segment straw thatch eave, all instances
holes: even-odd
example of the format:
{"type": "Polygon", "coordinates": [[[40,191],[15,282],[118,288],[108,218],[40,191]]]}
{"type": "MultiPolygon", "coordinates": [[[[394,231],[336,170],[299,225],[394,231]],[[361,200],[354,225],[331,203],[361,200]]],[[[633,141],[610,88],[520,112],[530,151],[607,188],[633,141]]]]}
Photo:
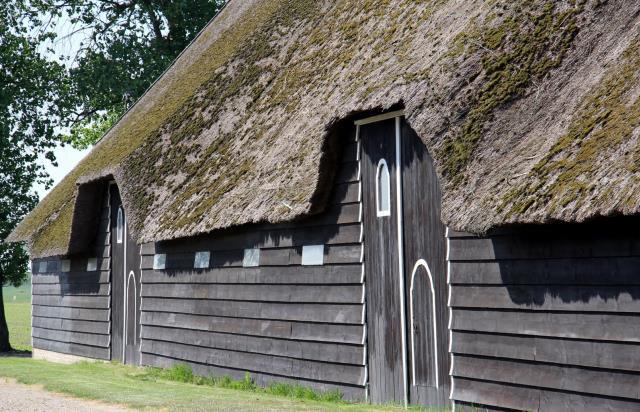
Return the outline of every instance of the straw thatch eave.
{"type": "Polygon", "coordinates": [[[332,126],[355,113],[403,105],[408,120],[433,154],[443,187],[443,219],[453,229],[479,232],[510,222],[580,221],[599,214],[636,213],[640,200],[635,169],[638,156],[638,15],[640,6],[632,1],[456,1],[362,0],[356,1],[267,0],[248,2],[233,0],[216,20],[69,176],[18,227],[9,240],[29,240],[32,256],[65,253],[71,237],[71,221],[77,181],[110,173],[117,178],[134,233],[139,242],[190,236],[240,224],[290,220],[322,209],[323,189],[331,177],[323,172],[333,159],[332,126]]]}

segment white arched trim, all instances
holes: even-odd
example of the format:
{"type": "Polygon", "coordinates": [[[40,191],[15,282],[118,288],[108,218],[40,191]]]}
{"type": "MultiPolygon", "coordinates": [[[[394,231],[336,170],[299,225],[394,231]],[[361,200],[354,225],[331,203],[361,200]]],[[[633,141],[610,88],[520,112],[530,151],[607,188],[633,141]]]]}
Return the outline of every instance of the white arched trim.
{"type": "Polygon", "coordinates": [[[390,173],[385,159],[381,158],[377,167],[375,183],[376,187],[376,203],[377,217],[390,216],[391,203],[390,182],[390,173]]]}
{"type": "Polygon", "coordinates": [[[432,275],[428,265],[424,259],[420,259],[416,263],[413,268],[411,276],[410,297],[410,308],[411,330],[412,370],[413,383],[415,384],[416,380],[415,338],[414,325],[414,314],[413,310],[414,304],[414,284],[417,271],[420,267],[424,267],[426,269],[429,280],[429,284],[432,297],[432,322],[434,345],[435,373],[436,383],[436,387],[439,387],[438,355],[436,313],[436,302],[434,284],[432,275]]]}
{"type": "Polygon", "coordinates": [[[137,287],[136,283],[135,274],[133,270],[129,272],[126,284],[125,293],[124,333],[123,358],[126,361],[125,357],[128,338],[127,329],[129,319],[128,318],[128,306],[129,290],[131,286],[131,282],[133,281],[134,295],[134,329],[137,324],[137,287]]]}

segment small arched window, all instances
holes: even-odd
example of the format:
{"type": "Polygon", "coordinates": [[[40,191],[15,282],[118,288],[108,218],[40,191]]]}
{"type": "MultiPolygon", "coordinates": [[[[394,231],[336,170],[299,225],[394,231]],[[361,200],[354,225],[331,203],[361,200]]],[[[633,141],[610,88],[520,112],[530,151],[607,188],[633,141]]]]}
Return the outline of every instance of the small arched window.
{"type": "Polygon", "coordinates": [[[117,218],[117,224],[116,228],[117,234],[117,243],[119,244],[123,242],[124,228],[124,215],[122,207],[118,207],[117,218]]]}
{"type": "Polygon", "coordinates": [[[390,216],[391,195],[390,192],[390,176],[387,164],[384,158],[379,160],[376,175],[376,195],[377,217],[390,216]]]}

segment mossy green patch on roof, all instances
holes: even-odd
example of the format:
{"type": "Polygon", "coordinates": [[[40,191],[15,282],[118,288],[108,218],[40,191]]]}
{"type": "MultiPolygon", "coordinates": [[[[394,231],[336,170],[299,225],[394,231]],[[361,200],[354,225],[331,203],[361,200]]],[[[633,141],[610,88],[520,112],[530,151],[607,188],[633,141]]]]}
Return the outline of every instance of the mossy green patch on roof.
{"type": "Polygon", "coordinates": [[[507,216],[526,213],[528,209],[543,205],[551,211],[560,212],[572,204],[604,204],[616,211],[636,212],[640,198],[640,180],[633,175],[640,169],[640,146],[634,134],[640,132],[640,39],[636,38],[627,48],[602,78],[598,86],[585,97],[580,109],[573,117],[567,133],[557,140],[545,156],[537,162],[522,185],[508,192],[502,200],[507,216]],[[608,173],[608,179],[619,178],[628,179],[627,189],[622,196],[612,194],[613,181],[603,190],[601,181],[592,177],[601,173],[602,162],[610,156],[617,156],[609,167],[617,169],[616,174],[608,173]]]}
{"type": "MultiPolygon", "coordinates": [[[[598,145],[587,150],[595,133],[621,135],[620,148],[637,138],[632,121],[624,129],[606,128],[599,119],[589,136],[562,147],[563,136],[573,133],[570,118],[580,109],[582,100],[597,94],[607,65],[618,64],[621,51],[637,33],[634,24],[639,6],[631,0],[487,1],[421,0],[231,0],[226,8],[145,95],[12,234],[10,240],[29,240],[33,257],[64,253],[68,249],[78,184],[112,175],[118,183],[134,237],[141,242],[190,236],[240,224],[286,221],[322,209],[323,191],[330,176],[324,172],[333,155],[327,144],[333,126],[355,113],[403,106],[407,119],[433,155],[443,185],[443,218],[452,228],[477,232],[507,222],[570,218],[603,212],[602,205],[627,203],[626,212],[636,206],[632,161],[640,152],[631,146],[615,168],[607,166],[599,152],[606,149],[598,145]],[[590,167],[568,167],[566,160],[591,155],[590,167]],[[533,167],[548,155],[547,164],[558,164],[547,170],[533,167]],[[575,187],[557,196],[552,187],[566,180],[561,187],[575,187]],[[545,189],[551,190],[553,207],[543,203],[545,189]],[[600,192],[601,196],[583,196],[586,190],[600,192]],[[614,171],[611,176],[594,170],[614,171]],[[576,156],[578,145],[585,154],[576,156]],[[605,193],[616,200],[603,199],[605,193]]],[[[614,118],[625,119],[636,112],[623,112],[618,99],[634,97],[632,80],[621,96],[603,89],[610,100],[600,99],[614,118]]]]}

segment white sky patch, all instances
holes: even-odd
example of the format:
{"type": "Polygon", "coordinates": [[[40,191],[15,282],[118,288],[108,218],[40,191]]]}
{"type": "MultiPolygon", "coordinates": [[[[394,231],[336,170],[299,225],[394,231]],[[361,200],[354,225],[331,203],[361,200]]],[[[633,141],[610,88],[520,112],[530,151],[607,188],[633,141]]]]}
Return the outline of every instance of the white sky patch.
{"type": "Polygon", "coordinates": [[[68,145],[64,146],[66,147],[59,146],[54,149],[54,153],[58,163],[58,167],[54,167],[48,160],[43,157],[39,158],[39,164],[44,165],[45,169],[54,182],[50,189],[46,189],[43,185],[35,184],[33,188],[41,200],[46,194],[70,172],[86,155],[90,150],[90,148],[82,151],[77,150],[68,145]]]}
{"type": "MultiPolygon", "coordinates": [[[[77,26],[62,18],[53,28],[59,36],[51,43],[42,45],[40,50],[48,59],[57,61],[69,67],[73,65],[73,61],[81,46],[81,42],[87,37],[83,32],[77,30],[77,26]],[[52,54],[46,52],[47,47],[54,48],[54,53],[52,54]]],[[[34,184],[33,189],[42,200],[50,191],[57,184],[82,160],[91,149],[77,150],[69,145],[62,146],[58,145],[53,151],[57,160],[58,166],[54,166],[42,155],[38,160],[38,164],[43,165],[46,171],[53,180],[53,185],[47,190],[43,184],[34,184]]]]}

